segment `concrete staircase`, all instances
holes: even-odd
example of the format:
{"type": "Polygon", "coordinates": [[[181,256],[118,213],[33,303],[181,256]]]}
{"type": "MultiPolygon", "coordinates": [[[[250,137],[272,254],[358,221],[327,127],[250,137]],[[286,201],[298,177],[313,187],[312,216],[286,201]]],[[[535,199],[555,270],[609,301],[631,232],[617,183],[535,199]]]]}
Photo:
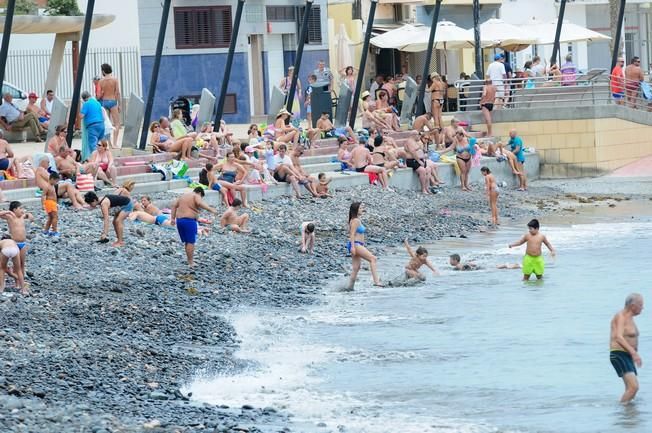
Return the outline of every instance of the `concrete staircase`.
{"type": "MultiPolygon", "coordinates": [[[[150,194],[169,191],[178,194],[189,191],[186,179],[163,181],[158,173],[151,173],[149,163],[161,163],[171,160],[175,155],[170,153],[156,154],[139,153],[132,150],[126,150],[127,155],[116,156],[116,161],[118,172],[118,185],[130,179],[136,182],[134,195],[150,194]]],[[[337,146],[337,139],[318,140],[311,149],[306,150],[302,159],[302,165],[308,173],[315,176],[320,173],[325,173],[331,180],[331,189],[342,189],[370,183],[367,174],[347,171],[342,173],[340,163],[336,162],[337,146]]],[[[24,203],[39,203],[41,198],[36,197],[37,189],[33,180],[13,180],[11,181],[0,181],[0,185],[8,201],[18,200],[24,203]]],[[[290,184],[284,184],[268,185],[264,188],[259,185],[246,185],[249,201],[258,201],[293,194],[290,184]]],[[[400,169],[395,171],[390,179],[391,187],[399,189],[418,189],[419,185],[416,176],[411,169],[400,169]]],[[[483,158],[482,164],[489,166],[500,182],[504,181],[509,185],[515,185],[515,178],[510,172],[508,162],[498,163],[495,158],[483,158]]],[[[452,164],[437,163],[440,178],[450,187],[459,183],[452,164]]],[[[536,154],[527,155],[526,169],[531,179],[538,177],[539,167],[539,160],[536,154]]],[[[190,168],[186,174],[196,181],[199,171],[207,161],[201,159],[189,162],[190,168]]],[[[400,146],[413,132],[408,131],[392,134],[400,146]]],[[[212,191],[205,191],[211,203],[219,203],[219,193],[212,191]]],[[[471,174],[471,182],[477,182],[482,179],[478,169],[474,169],[471,174]]]]}

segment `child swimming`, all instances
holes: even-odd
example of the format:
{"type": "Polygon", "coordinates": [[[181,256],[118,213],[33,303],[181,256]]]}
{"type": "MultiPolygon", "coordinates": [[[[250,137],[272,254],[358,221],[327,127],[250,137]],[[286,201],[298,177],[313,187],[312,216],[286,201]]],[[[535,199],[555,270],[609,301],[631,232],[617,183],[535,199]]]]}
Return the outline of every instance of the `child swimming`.
{"type": "Polygon", "coordinates": [[[474,262],[461,263],[461,259],[460,255],[455,253],[455,254],[450,255],[449,259],[449,263],[455,270],[464,271],[476,270],[478,267],[474,262]]]}
{"type": "Polygon", "coordinates": [[[428,259],[428,251],[423,247],[418,247],[415,253],[410,246],[407,239],[405,239],[404,244],[407,251],[411,258],[407,265],[405,267],[405,273],[406,277],[421,280],[425,280],[425,276],[419,272],[420,268],[425,265],[432,271],[434,275],[439,275],[437,270],[428,259]]]}
{"type": "Polygon", "coordinates": [[[522,270],[523,268],[523,280],[528,281],[532,273],[535,274],[537,279],[541,279],[543,276],[545,264],[542,254],[542,249],[541,245],[545,244],[554,259],[556,254],[555,250],[544,235],[539,232],[540,225],[538,219],[533,219],[527,224],[528,232],[518,241],[509,245],[509,249],[527,243],[526,249],[526,253],[523,259],[522,270]]]}

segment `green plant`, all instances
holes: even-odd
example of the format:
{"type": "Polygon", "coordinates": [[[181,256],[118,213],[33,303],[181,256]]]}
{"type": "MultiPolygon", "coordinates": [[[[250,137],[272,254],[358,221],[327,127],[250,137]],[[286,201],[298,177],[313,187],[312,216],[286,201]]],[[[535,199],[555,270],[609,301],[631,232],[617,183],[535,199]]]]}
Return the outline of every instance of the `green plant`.
{"type": "Polygon", "coordinates": [[[17,0],[14,11],[14,15],[29,15],[36,14],[38,9],[36,4],[35,4],[34,0],[17,0]]]}
{"type": "Polygon", "coordinates": [[[47,15],[54,16],[78,16],[82,14],[78,7],[77,0],[49,0],[45,12],[47,15]]]}

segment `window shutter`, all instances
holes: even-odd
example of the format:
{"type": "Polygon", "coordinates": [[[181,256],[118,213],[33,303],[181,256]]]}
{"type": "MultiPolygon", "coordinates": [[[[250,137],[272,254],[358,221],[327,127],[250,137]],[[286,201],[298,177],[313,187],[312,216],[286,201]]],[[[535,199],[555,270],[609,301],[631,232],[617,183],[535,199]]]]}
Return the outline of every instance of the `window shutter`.
{"type": "MultiPolygon", "coordinates": [[[[308,28],[305,43],[308,44],[322,44],[321,27],[321,15],[320,6],[316,5],[313,5],[310,12],[308,24],[308,28]]],[[[298,28],[297,35],[300,35],[303,17],[305,11],[305,7],[298,8],[297,16],[298,28]]]]}
{"type": "Polygon", "coordinates": [[[175,44],[177,49],[216,48],[225,48],[229,46],[232,33],[232,27],[231,6],[210,6],[208,7],[180,7],[174,9],[174,14],[175,44]]]}

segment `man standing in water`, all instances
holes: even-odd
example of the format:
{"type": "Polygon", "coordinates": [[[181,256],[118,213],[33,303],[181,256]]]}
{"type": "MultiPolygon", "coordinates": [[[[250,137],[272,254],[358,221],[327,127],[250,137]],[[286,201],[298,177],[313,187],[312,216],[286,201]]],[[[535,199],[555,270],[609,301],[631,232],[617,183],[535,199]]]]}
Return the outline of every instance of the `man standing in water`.
{"type": "Polygon", "coordinates": [[[625,391],[621,398],[620,402],[627,405],[637,394],[639,387],[636,367],[642,367],[642,360],[638,353],[638,342],[639,332],[633,318],[643,311],[643,297],[637,293],[633,293],[627,296],[624,308],[615,315],[611,322],[610,349],[610,361],[619,377],[623,379],[625,386],[625,391]]]}

